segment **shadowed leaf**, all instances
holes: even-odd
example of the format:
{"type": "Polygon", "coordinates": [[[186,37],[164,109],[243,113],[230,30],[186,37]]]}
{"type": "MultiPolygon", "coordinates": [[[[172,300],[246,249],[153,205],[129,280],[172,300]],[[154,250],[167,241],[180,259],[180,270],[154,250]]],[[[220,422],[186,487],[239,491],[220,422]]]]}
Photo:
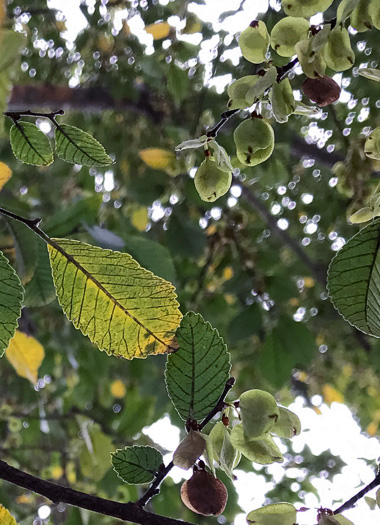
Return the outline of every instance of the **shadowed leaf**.
{"type": "Polygon", "coordinates": [[[117,474],[124,482],[132,484],[142,484],[151,482],[163,461],[161,453],[153,447],[145,446],[133,446],[117,450],[112,455],[112,463],[114,470],[117,474]]]}
{"type": "Polygon", "coordinates": [[[44,166],[50,165],[53,161],[53,152],[49,141],[45,134],[39,130],[37,126],[31,123],[22,121],[19,121],[11,127],[10,134],[10,140],[13,153],[17,159],[26,164],[44,166]]]}

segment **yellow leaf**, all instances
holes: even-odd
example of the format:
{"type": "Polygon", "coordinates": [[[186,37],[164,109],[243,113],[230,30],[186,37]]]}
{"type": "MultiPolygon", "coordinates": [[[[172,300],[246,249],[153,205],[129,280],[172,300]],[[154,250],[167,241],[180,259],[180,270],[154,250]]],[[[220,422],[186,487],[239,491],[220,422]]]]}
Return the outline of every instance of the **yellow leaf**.
{"type": "Polygon", "coordinates": [[[233,277],[234,273],[232,267],[228,266],[229,267],[225,267],[223,273],[223,277],[225,280],[229,280],[233,277]]]}
{"type": "Polygon", "coordinates": [[[378,427],[378,424],[373,421],[372,421],[367,427],[366,431],[371,437],[376,435],[378,427]]]}
{"type": "Polygon", "coordinates": [[[53,277],[59,302],[69,320],[95,343],[99,349],[105,351],[109,354],[130,359],[135,357],[144,358],[148,355],[166,353],[177,348],[175,333],[182,318],[173,285],[143,268],[128,254],[99,248],[82,242],[66,239],[51,239],[48,247],[53,277]]]}
{"type": "Polygon", "coordinates": [[[21,504],[31,504],[33,500],[31,494],[22,494],[16,497],[16,503],[21,504]]]}
{"type": "Polygon", "coordinates": [[[3,525],[17,525],[16,521],[15,520],[11,515],[7,509],[5,509],[0,503],[0,524],[3,525]]]}
{"type": "Polygon", "coordinates": [[[19,376],[26,378],[32,382],[33,384],[36,383],[38,377],[37,373],[45,355],[42,345],[35,339],[17,330],[6,351],[5,355],[16,371],[19,376]]]}
{"type": "Polygon", "coordinates": [[[160,22],[152,24],[151,24],[145,27],[146,32],[152,35],[154,40],[157,40],[165,38],[169,35],[171,28],[170,24],[166,22],[160,22]]]}
{"type": "Polygon", "coordinates": [[[331,385],[329,384],[325,384],[322,388],[323,395],[324,399],[327,404],[331,404],[333,402],[343,403],[344,401],[344,396],[331,385]]]}
{"type": "Polygon", "coordinates": [[[147,148],[139,151],[139,155],[143,162],[153,169],[164,170],[164,171],[172,166],[173,163],[176,159],[174,152],[165,149],[157,148],[147,148]]]}
{"type": "Polygon", "coordinates": [[[228,294],[228,293],[224,295],[225,301],[226,299],[227,304],[231,305],[236,303],[236,297],[232,294],[228,294]]]}
{"type": "Polygon", "coordinates": [[[53,466],[51,470],[51,478],[55,480],[60,480],[63,475],[64,472],[62,467],[60,466],[53,466]]]}
{"type": "Polygon", "coordinates": [[[133,211],[131,218],[131,222],[134,227],[139,231],[145,231],[148,223],[148,211],[146,207],[140,207],[133,211]]]}
{"type": "Polygon", "coordinates": [[[121,380],[116,380],[112,382],[111,387],[111,394],[116,398],[121,399],[125,397],[126,393],[126,388],[124,384],[121,380]]]}
{"type": "Polygon", "coordinates": [[[12,170],[5,164],[2,162],[0,162],[0,191],[6,183],[10,178],[12,174],[12,170]]]}
{"type": "Polygon", "coordinates": [[[311,288],[315,286],[315,280],[311,277],[305,277],[304,280],[304,287],[307,288],[311,288]]]}

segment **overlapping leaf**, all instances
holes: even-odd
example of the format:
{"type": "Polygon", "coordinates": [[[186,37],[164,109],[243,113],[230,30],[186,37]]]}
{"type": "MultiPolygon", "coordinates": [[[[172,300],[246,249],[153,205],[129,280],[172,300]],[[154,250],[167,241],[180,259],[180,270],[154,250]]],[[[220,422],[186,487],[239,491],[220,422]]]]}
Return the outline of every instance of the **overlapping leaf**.
{"type": "Polygon", "coordinates": [[[104,148],[96,139],[86,132],[78,128],[64,124],[59,124],[56,128],[55,132],[56,150],[57,155],[63,160],[67,162],[93,167],[100,167],[109,165],[113,163],[112,159],[108,156],[104,148]]]}
{"type": "Polygon", "coordinates": [[[5,217],[1,217],[0,221],[0,225],[5,227],[3,229],[9,233],[13,241],[13,248],[16,260],[10,259],[15,268],[20,279],[23,285],[30,281],[34,274],[37,264],[37,243],[35,234],[25,225],[20,222],[5,217]]]}
{"type": "Polygon", "coordinates": [[[38,374],[38,370],[44,358],[45,354],[44,349],[40,343],[34,338],[17,330],[8,347],[5,354],[7,359],[12,365],[19,376],[27,379],[33,383],[33,384],[37,382],[38,374]]]}
{"type": "Polygon", "coordinates": [[[49,141],[45,134],[41,131],[40,131],[36,125],[29,122],[18,121],[11,127],[10,134],[10,139],[12,150],[16,158],[26,164],[44,166],[50,165],[53,161],[53,152],[49,141]]]}
{"type": "Polygon", "coordinates": [[[29,307],[39,307],[48,304],[54,300],[56,296],[54,285],[53,283],[49,258],[46,246],[42,241],[37,238],[35,241],[37,249],[37,264],[32,278],[25,286],[25,305],[29,307]]]}
{"type": "Polygon", "coordinates": [[[294,525],[296,522],[296,516],[297,512],[295,507],[289,503],[275,503],[260,508],[250,512],[247,516],[247,522],[256,524],[257,525],[294,525]]]}
{"type": "Polygon", "coordinates": [[[168,356],[166,372],[166,382],[169,395],[180,416],[185,420],[189,418],[199,421],[205,417],[215,405],[218,399],[222,393],[230,371],[229,353],[226,346],[216,330],[198,314],[189,311],[183,319],[177,333],[179,348],[177,352],[168,356]]]}
{"type": "Polygon", "coordinates": [[[380,237],[380,220],[376,219],[373,223],[359,231],[337,254],[331,262],[328,273],[328,288],[332,302],[339,312],[348,322],[364,332],[380,338],[380,259],[379,255],[380,237]]]}
{"type": "Polygon", "coordinates": [[[53,239],[49,251],[54,281],[59,301],[67,317],[102,350],[114,355],[131,359],[135,357],[143,358],[150,354],[164,353],[177,347],[174,338],[181,318],[173,286],[168,282],[154,275],[140,266],[130,255],[110,250],[106,250],[76,241],[64,239],[53,239]]]}
{"type": "Polygon", "coordinates": [[[111,455],[112,457],[112,464],[115,471],[120,478],[127,483],[134,484],[142,484],[151,482],[163,461],[161,453],[155,448],[147,446],[131,446],[124,449],[120,449],[111,455]]]}
{"type": "Polygon", "coordinates": [[[17,325],[17,319],[20,317],[23,297],[23,288],[19,279],[15,272],[4,255],[0,251],[0,357],[2,356],[15,332],[17,325]]]}

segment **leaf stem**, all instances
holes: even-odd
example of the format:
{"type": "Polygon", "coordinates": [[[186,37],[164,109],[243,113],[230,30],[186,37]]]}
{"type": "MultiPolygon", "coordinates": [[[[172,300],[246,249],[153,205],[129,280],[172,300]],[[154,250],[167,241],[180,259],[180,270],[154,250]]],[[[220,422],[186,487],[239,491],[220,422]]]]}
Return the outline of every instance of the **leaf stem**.
{"type": "MultiPolygon", "coordinates": [[[[157,474],[156,478],[150,487],[147,491],[136,503],[142,507],[146,505],[150,499],[159,493],[159,487],[164,478],[166,477],[175,464],[171,461],[168,465],[157,474]]],[[[224,409],[226,405],[225,398],[235,383],[235,377],[230,377],[226,383],[223,392],[217,402],[215,406],[206,417],[198,426],[198,430],[201,431],[206,425],[216,414],[224,409]]]]}

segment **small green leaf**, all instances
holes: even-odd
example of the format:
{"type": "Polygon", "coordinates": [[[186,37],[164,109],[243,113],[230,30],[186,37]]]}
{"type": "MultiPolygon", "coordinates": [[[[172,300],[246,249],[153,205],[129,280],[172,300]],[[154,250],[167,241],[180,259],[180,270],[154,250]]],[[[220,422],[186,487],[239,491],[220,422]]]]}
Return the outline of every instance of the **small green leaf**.
{"type": "Polygon", "coordinates": [[[25,286],[25,306],[30,307],[40,307],[50,303],[55,299],[56,295],[52,277],[50,262],[46,245],[43,241],[36,239],[37,257],[37,265],[32,278],[25,286]]]}
{"type": "Polygon", "coordinates": [[[328,288],[331,300],[338,311],[348,322],[367,334],[380,338],[380,260],[379,256],[380,236],[380,221],[378,218],[370,225],[362,229],[353,237],[346,244],[331,261],[328,272],[328,288]]]}
{"type": "Polygon", "coordinates": [[[189,311],[182,320],[181,324],[176,333],[180,350],[168,356],[165,376],[168,393],[179,415],[185,420],[189,418],[199,421],[205,417],[215,405],[223,391],[225,384],[228,379],[231,366],[229,359],[229,353],[226,346],[216,330],[198,314],[189,311]]]}
{"type": "Polygon", "coordinates": [[[162,454],[155,448],[147,446],[131,446],[124,449],[119,449],[114,453],[111,454],[111,460],[114,470],[123,481],[130,484],[143,484],[151,482],[163,462],[162,454]]]}
{"type": "Polygon", "coordinates": [[[22,121],[18,121],[11,127],[10,134],[10,140],[13,153],[17,159],[26,164],[42,166],[49,166],[53,161],[53,152],[49,141],[45,134],[35,125],[31,123],[22,121]]]}
{"type": "Polygon", "coordinates": [[[257,525],[294,525],[296,522],[296,514],[297,512],[295,507],[289,503],[275,503],[263,507],[250,512],[247,516],[247,522],[257,525]]]}
{"type": "Polygon", "coordinates": [[[380,69],[370,68],[360,68],[358,71],[359,75],[360,75],[366,78],[373,80],[377,82],[380,82],[380,69]]]}
{"type": "Polygon", "coordinates": [[[266,433],[256,438],[249,440],[246,439],[244,432],[243,425],[239,424],[234,426],[231,433],[231,445],[251,461],[261,464],[270,464],[276,462],[283,462],[283,457],[279,449],[270,434],[266,433]]]}
{"type": "Polygon", "coordinates": [[[67,162],[93,167],[99,167],[106,166],[113,164],[113,160],[108,156],[104,148],[96,139],[86,132],[78,128],[64,124],[59,124],[56,128],[55,132],[56,150],[57,155],[63,160],[67,162]]]}
{"type": "Polygon", "coordinates": [[[20,281],[16,273],[4,255],[0,251],[0,358],[3,355],[5,350],[8,346],[10,341],[14,335],[17,327],[17,321],[20,316],[21,312],[24,291],[20,281]]]}

